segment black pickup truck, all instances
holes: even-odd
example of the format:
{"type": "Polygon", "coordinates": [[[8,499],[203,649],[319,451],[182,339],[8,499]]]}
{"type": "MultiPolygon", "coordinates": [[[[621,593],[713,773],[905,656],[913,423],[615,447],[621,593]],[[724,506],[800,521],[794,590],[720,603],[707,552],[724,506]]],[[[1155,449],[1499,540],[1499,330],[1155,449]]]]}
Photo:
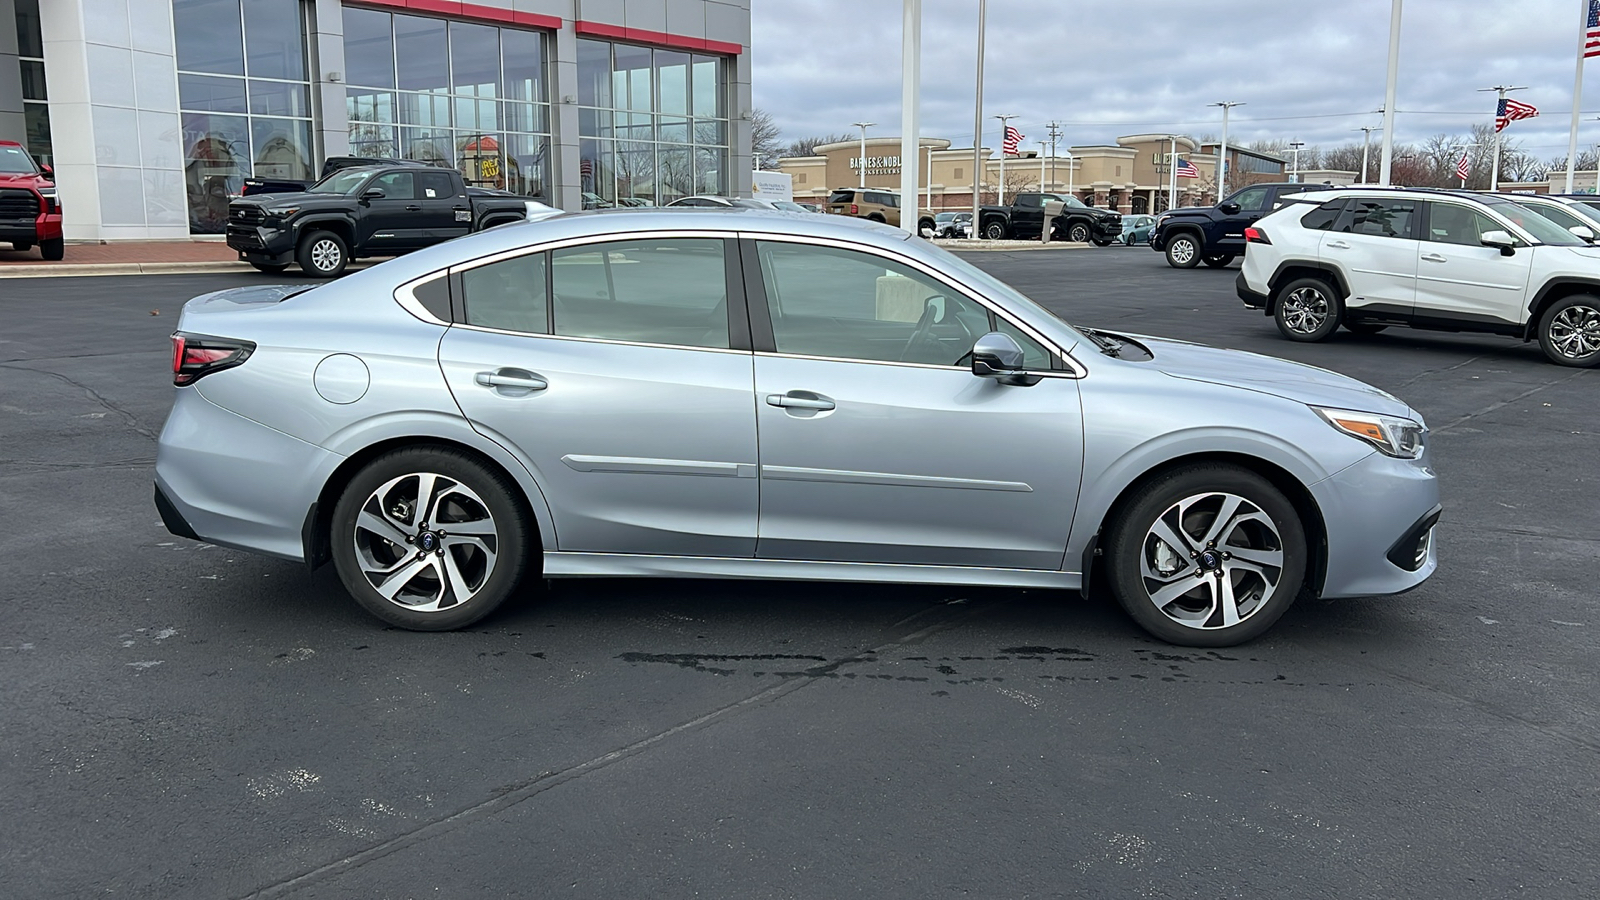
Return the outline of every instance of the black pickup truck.
{"type": "Polygon", "coordinates": [[[538,201],[509,194],[469,189],[457,171],[444,168],[394,164],[341,169],[298,193],[270,193],[238,198],[229,205],[226,243],[259,270],[276,274],[295,261],[309,276],[337,277],[352,258],[394,255],[427,247],[468,233],[527,218],[532,213],[550,209],[538,201]]]}
{"type": "Polygon", "coordinates": [[[1064,205],[1063,213],[1052,220],[1052,237],[1077,242],[1093,241],[1097,246],[1109,246],[1121,231],[1121,217],[1117,212],[1089,207],[1073,196],[1038,192],[1017,193],[1011,206],[981,206],[979,232],[983,238],[992,240],[1036,238],[1040,236],[1044,215],[1044,203],[1048,200],[1060,200],[1064,205]]]}
{"type": "Polygon", "coordinates": [[[1281,207],[1283,197],[1311,190],[1327,190],[1329,184],[1266,183],[1247,186],[1234,192],[1215,207],[1176,208],[1159,215],[1149,246],[1155,251],[1164,252],[1169,265],[1178,268],[1193,268],[1203,261],[1212,268],[1223,268],[1246,251],[1244,229],[1263,216],[1281,207]]]}

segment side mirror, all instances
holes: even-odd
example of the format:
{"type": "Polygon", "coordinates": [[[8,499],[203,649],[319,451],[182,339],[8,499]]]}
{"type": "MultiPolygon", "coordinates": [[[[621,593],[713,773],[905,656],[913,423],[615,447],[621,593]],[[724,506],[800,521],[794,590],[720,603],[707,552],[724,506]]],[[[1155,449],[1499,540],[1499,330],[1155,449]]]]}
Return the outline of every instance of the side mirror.
{"type": "Polygon", "coordinates": [[[1596,235],[1594,231],[1587,226],[1581,225],[1569,226],[1568,231],[1577,237],[1587,242],[1593,243],[1596,239],[1596,235]]]}
{"type": "Polygon", "coordinates": [[[42,175],[53,180],[53,168],[48,164],[43,164],[39,166],[39,168],[42,175]]]}
{"type": "Polygon", "coordinates": [[[1480,243],[1484,246],[1495,247],[1499,249],[1502,256],[1509,256],[1514,255],[1514,238],[1508,233],[1502,230],[1492,230],[1483,233],[1480,237],[1480,243]]]}
{"type": "Polygon", "coordinates": [[[971,372],[978,377],[995,378],[1000,384],[1027,386],[1037,383],[1040,377],[1025,374],[1024,351],[1012,337],[1000,332],[991,332],[979,338],[971,350],[971,372]]]}
{"type": "Polygon", "coordinates": [[[1237,214],[1241,209],[1240,204],[1233,202],[1225,202],[1219,206],[1220,211],[1225,214],[1230,215],[1237,214]]]}
{"type": "Polygon", "coordinates": [[[386,197],[386,192],[380,188],[372,188],[365,190],[362,194],[361,199],[364,200],[382,199],[386,197]]]}

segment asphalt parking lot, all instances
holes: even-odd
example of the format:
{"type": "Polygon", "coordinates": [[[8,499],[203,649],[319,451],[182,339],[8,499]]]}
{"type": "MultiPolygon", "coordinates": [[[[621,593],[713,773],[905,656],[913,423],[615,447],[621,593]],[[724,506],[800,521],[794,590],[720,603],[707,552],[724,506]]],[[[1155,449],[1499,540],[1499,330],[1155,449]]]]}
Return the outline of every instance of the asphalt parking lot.
{"type": "Polygon", "coordinates": [[[213,275],[0,280],[0,623],[0,897],[590,897],[1594,897],[1600,880],[1600,442],[1600,373],[1550,366],[1535,346],[1503,338],[1400,331],[1292,345],[1232,295],[1236,269],[1175,271],[1145,247],[1117,248],[974,254],[971,258],[1074,322],[1280,355],[1350,374],[1397,394],[1427,416],[1446,505],[1437,577],[1402,597],[1296,605],[1264,640],[1223,652],[1176,649],[1147,639],[1107,597],[1027,591],[691,581],[572,581],[503,610],[467,633],[419,634],[385,629],[346,599],[335,575],[169,536],[150,502],[155,440],[171,403],[168,337],[183,299],[212,289],[284,278],[213,275]]]}

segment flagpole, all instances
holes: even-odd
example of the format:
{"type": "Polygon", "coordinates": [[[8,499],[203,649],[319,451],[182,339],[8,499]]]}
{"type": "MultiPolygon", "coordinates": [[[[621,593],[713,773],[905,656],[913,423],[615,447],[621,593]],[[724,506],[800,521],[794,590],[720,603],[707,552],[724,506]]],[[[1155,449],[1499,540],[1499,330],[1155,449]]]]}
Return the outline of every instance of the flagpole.
{"type": "Polygon", "coordinates": [[[1019,117],[1015,114],[998,114],[992,117],[999,119],[1001,123],[1001,143],[999,156],[998,193],[997,205],[1004,206],[1005,195],[1004,174],[1005,170],[1004,166],[1006,155],[1005,145],[1009,138],[1008,127],[1008,119],[1019,117]]]}
{"type": "Polygon", "coordinates": [[[1393,153],[1393,139],[1402,10],[1402,0],[1392,0],[1387,74],[1383,124],[1384,134],[1380,157],[1380,185],[1390,186],[1393,153]]]}
{"type": "Polygon", "coordinates": [[[902,66],[902,105],[900,202],[901,210],[900,227],[916,236],[920,234],[920,188],[919,184],[920,142],[920,71],[922,0],[903,0],[902,66]]]}
{"type": "Polygon", "coordinates": [[[1588,14],[1589,0],[1579,0],[1580,14],[1574,88],[1567,160],[1565,193],[1573,193],[1576,161],[1581,95],[1587,36],[1588,14]]]}
{"type": "Polygon", "coordinates": [[[1169,155],[1169,185],[1168,210],[1174,209],[1176,201],[1176,140],[1175,135],[1169,135],[1171,151],[1169,155]]]}
{"type": "Polygon", "coordinates": [[[1503,129],[1498,120],[1500,116],[1500,103],[1504,102],[1509,91],[1522,90],[1523,86],[1508,86],[1502,85],[1478,90],[1481,92],[1495,91],[1498,97],[1495,113],[1495,140],[1493,153],[1494,157],[1492,166],[1490,191],[1497,191],[1502,139],[1501,133],[1503,129]]]}
{"type": "Polygon", "coordinates": [[[976,240],[981,238],[981,217],[980,213],[982,160],[981,147],[981,132],[984,64],[984,49],[987,0],[979,0],[975,104],[974,159],[973,169],[972,206],[973,224],[968,238],[976,240]]]}

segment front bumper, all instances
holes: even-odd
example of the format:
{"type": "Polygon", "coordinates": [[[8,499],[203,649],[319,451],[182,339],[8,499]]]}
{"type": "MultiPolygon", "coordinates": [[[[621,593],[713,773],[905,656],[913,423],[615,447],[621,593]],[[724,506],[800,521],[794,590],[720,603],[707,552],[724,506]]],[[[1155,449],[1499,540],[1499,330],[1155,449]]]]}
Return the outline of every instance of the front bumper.
{"type": "Polygon", "coordinates": [[[1267,294],[1254,291],[1249,286],[1243,271],[1240,271],[1236,278],[1235,286],[1237,295],[1247,307],[1254,309],[1265,309],[1270,299],[1267,294]]]}
{"type": "Polygon", "coordinates": [[[62,238],[62,216],[58,213],[45,213],[33,218],[17,219],[0,219],[0,242],[37,244],[44,241],[62,238]]]}
{"type": "Polygon", "coordinates": [[[1116,239],[1122,232],[1122,226],[1120,220],[1097,220],[1091,223],[1091,230],[1094,238],[1102,240],[1116,239]]]}
{"type": "Polygon", "coordinates": [[[1321,594],[1325,599],[1393,594],[1413,589],[1432,576],[1437,567],[1437,543],[1433,538],[1441,508],[1437,479],[1426,452],[1421,460],[1396,459],[1376,452],[1309,488],[1322,513],[1327,535],[1326,575],[1321,594]]]}
{"type": "Polygon", "coordinates": [[[286,262],[292,258],[295,248],[294,231],[290,228],[263,224],[254,226],[229,224],[226,233],[226,244],[244,257],[257,261],[286,262]]]}

